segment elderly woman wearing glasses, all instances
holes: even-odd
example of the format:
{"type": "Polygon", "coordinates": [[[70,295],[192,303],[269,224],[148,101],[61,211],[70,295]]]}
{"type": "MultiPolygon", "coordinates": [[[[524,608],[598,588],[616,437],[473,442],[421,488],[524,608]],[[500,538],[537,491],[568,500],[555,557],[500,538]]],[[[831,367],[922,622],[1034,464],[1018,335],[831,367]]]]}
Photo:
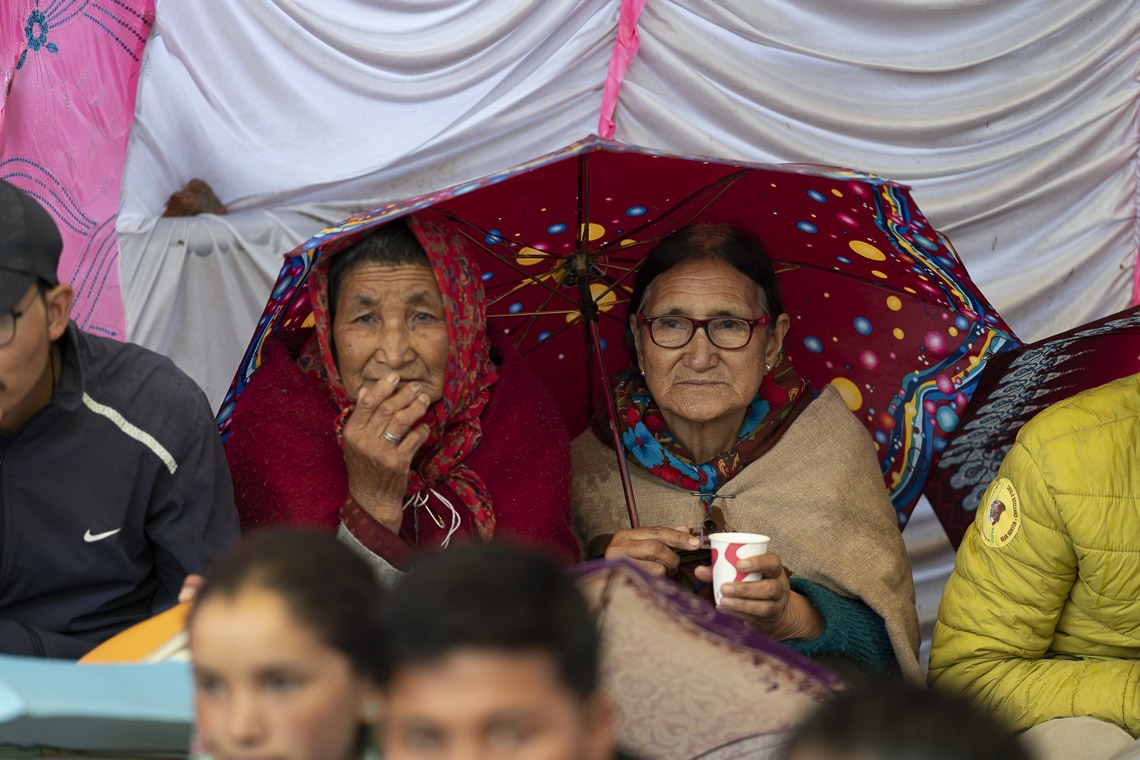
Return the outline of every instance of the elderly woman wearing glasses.
{"type": "Polygon", "coordinates": [[[877,463],[873,442],[831,384],[815,390],[797,374],[781,350],[791,322],[782,307],[773,265],[761,245],[746,233],[727,225],[694,225],[667,236],[644,260],[631,296],[627,339],[634,365],[617,379],[613,392],[624,454],[629,463],[639,517],[644,528],[630,529],[615,457],[601,423],[573,443],[575,527],[590,557],[625,558],[656,574],[668,574],[709,597],[711,573],[700,535],[718,530],[760,533],[772,537],[768,554],[736,562],[739,574],[762,573],[762,580],[724,583],[720,607],[795,649],[848,673],[903,674],[919,680],[918,633],[911,569],[877,463]]]}

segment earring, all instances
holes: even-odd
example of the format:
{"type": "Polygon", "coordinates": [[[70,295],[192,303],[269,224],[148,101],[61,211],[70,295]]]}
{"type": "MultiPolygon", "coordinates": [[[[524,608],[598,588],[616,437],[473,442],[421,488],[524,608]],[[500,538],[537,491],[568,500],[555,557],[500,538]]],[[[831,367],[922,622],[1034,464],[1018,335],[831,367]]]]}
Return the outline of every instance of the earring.
{"type": "Polygon", "coordinates": [[[765,368],[766,368],[766,372],[770,372],[772,370],[772,366],[770,363],[766,363],[765,368]]]}
{"type": "Polygon", "coordinates": [[[362,704],[362,712],[365,718],[369,721],[376,721],[380,716],[380,706],[376,701],[368,700],[362,704]]]}
{"type": "Polygon", "coordinates": [[[640,371],[641,375],[644,377],[646,373],[644,368],[643,370],[643,367],[640,371]]]}

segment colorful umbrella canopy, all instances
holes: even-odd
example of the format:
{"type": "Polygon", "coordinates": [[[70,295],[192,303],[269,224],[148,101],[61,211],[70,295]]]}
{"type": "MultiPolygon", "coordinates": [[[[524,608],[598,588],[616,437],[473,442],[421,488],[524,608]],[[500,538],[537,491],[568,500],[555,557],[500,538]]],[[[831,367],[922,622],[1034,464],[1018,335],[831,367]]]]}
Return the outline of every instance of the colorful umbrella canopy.
{"type": "Polygon", "coordinates": [[[1135,307],[990,359],[979,380],[970,407],[934,469],[926,493],[952,544],[957,547],[974,519],[979,501],[1012,446],[1021,427],[1043,409],[1078,393],[1140,371],[1140,307],[1135,307]]]}
{"type": "Polygon", "coordinates": [[[1011,332],[969,279],[957,254],[915,207],[905,187],[883,179],[846,170],[800,165],[765,165],[665,154],[593,138],[504,172],[428,195],[378,208],[316,235],[288,258],[218,418],[224,436],[231,407],[257,366],[260,347],[269,332],[303,326],[310,312],[307,299],[299,297],[311,265],[324,253],[346,246],[374,226],[427,206],[443,213],[484,252],[480,262],[488,298],[488,328],[509,334],[536,374],[559,401],[572,436],[585,428],[607,377],[628,364],[623,337],[628,297],[639,262],[660,238],[693,222],[726,222],[749,229],[761,239],[777,265],[785,307],[793,320],[785,353],[816,388],[831,382],[874,437],[884,479],[903,525],[922,490],[932,466],[963,411],[986,356],[1017,344],[1011,332]],[[603,375],[593,368],[593,354],[600,354],[610,370],[603,375]]]}

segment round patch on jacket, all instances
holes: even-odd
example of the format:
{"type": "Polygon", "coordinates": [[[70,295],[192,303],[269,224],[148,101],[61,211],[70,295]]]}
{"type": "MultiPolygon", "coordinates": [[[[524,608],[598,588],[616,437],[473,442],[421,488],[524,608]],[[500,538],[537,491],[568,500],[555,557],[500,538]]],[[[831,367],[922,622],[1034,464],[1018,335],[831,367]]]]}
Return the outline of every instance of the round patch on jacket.
{"type": "Polygon", "coordinates": [[[985,545],[992,548],[1000,548],[1011,542],[1018,533],[1021,522],[1019,497],[1012,482],[1008,478],[1000,477],[990,484],[980,503],[976,523],[985,545]]]}

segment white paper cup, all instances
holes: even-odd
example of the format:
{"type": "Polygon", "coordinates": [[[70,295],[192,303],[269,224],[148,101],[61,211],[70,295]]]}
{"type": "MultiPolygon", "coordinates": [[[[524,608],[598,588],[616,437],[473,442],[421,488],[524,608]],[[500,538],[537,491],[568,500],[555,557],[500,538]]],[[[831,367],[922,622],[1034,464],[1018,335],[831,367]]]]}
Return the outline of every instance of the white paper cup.
{"type": "Polygon", "coordinates": [[[737,561],[746,558],[766,554],[770,539],[767,535],[749,533],[728,532],[709,534],[712,556],[712,581],[715,601],[719,605],[722,597],[721,588],[724,583],[761,580],[763,576],[758,572],[744,573],[737,570],[735,566],[737,561]]]}

